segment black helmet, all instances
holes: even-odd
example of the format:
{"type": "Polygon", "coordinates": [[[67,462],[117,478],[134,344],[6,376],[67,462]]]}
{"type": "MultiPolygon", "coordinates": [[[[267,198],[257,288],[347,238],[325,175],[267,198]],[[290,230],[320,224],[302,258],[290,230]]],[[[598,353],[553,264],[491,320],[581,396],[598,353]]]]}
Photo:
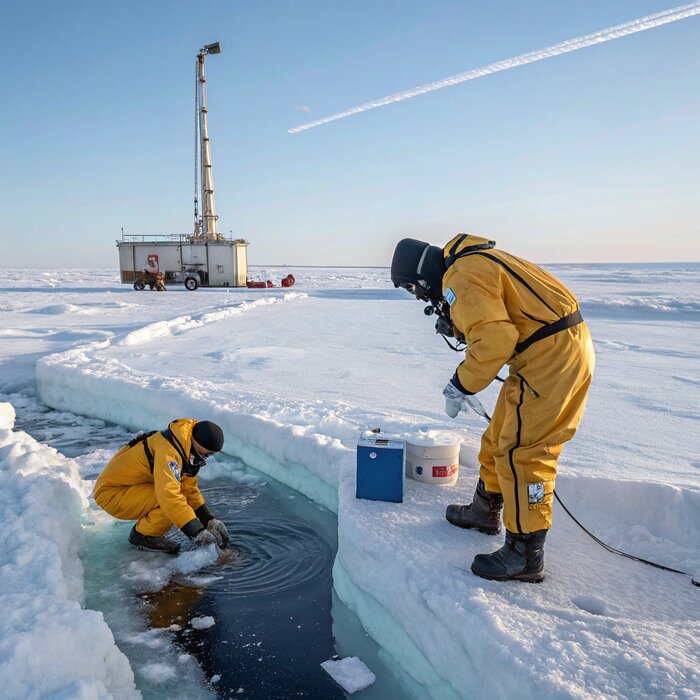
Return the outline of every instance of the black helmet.
{"type": "Polygon", "coordinates": [[[401,287],[406,289],[421,300],[439,302],[442,298],[442,279],[446,270],[442,249],[424,242],[408,238],[400,241],[395,248],[391,266],[391,279],[395,287],[401,287]]]}

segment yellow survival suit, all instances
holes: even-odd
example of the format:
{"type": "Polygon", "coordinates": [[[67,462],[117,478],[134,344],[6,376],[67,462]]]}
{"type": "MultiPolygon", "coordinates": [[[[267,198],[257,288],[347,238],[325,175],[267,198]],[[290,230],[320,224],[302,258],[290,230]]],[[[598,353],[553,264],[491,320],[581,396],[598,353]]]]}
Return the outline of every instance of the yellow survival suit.
{"type": "Polygon", "coordinates": [[[197,420],[182,418],[171,422],[168,428],[172,441],[161,432],[154,432],[145,440],[123,446],[112,458],[97,479],[94,489],[94,497],[97,504],[113,517],[125,520],[137,520],[135,528],[138,533],[150,537],[161,537],[174,525],[191,537],[206,524],[212,517],[205,505],[205,500],[199,490],[196,476],[189,476],[183,472],[192,446],[192,432],[197,420]]]}
{"type": "Polygon", "coordinates": [[[446,269],[442,282],[442,294],[449,304],[451,320],[468,345],[464,360],[457,369],[451,382],[465,394],[478,393],[491,383],[504,364],[510,364],[509,374],[500,391],[490,425],[482,436],[479,458],[481,479],[487,492],[503,495],[504,524],[509,532],[521,534],[550,529],[552,520],[552,503],[558,457],[565,442],[572,438],[582,417],[594,367],[594,351],[588,328],[581,318],[577,299],[562,283],[536,265],[496,249],[493,241],[471,235],[459,234],[443,250],[446,269]]]}

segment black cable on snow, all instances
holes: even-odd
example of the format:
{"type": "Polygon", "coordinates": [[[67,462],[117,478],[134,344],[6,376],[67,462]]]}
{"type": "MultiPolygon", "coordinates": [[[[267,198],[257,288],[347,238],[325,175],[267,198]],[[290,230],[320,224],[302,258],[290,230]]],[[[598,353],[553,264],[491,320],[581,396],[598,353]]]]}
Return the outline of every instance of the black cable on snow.
{"type": "MultiPolygon", "coordinates": [[[[700,580],[696,580],[690,573],[650,561],[645,559],[622,551],[607,544],[592,533],[572,514],[563,502],[555,490],[554,493],[555,498],[567,514],[576,524],[582,530],[596,542],[608,551],[641,563],[666,571],[683,575],[690,577],[692,586],[700,587],[700,580]]],[[[491,418],[486,413],[485,417],[490,424],[491,418]]]]}
{"type": "Polygon", "coordinates": [[[685,575],[691,577],[691,583],[696,586],[700,587],[700,581],[694,579],[691,574],[677,569],[653,562],[645,559],[622,551],[607,544],[592,533],[572,514],[563,502],[555,490],[553,494],[560,505],[569,516],[579,527],[583,531],[596,542],[608,551],[662,570],[685,575]]]}

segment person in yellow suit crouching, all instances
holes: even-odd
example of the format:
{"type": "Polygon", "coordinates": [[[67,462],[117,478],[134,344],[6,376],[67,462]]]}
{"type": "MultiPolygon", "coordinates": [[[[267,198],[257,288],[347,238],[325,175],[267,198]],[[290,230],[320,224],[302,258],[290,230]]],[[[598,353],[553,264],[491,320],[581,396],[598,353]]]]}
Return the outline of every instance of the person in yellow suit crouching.
{"type": "Polygon", "coordinates": [[[111,516],[124,520],[137,520],[129,535],[130,543],[139,548],[177,554],[180,548],[180,544],[164,536],[174,525],[198,545],[217,544],[221,547],[229,542],[229,536],[225,525],[210,512],[198,487],[197,474],[208,457],[222,449],[224,442],[222,429],[213,422],[181,418],[171,422],[166,430],[141,434],[122,447],[112,458],[98,477],[93,492],[96,503],[111,516]]]}
{"type": "Polygon", "coordinates": [[[594,353],[591,338],[574,295],[558,280],[538,266],[495,248],[495,241],[460,233],[443,248],[409,238],[397,243],[391,267],[392,282],[432,305],[427,311],[438,315],[437,331],[456,338],[466,345],[465,356],[443,391],[446,413],[453,419],[466,404],[485,415],[476,395],[493,381],[505,363],[511,367],[500,391],[490,424],[482,436],[479,458],[480,477],[471,505],[449,505],[445,516],[451,524],[492,534],[500,533],[502,511],[506,529],[505,546],[491,554],[478,554],[472,564],[472,573],[488,579],[539,582],[544,579],[544,541],[552,522],[552,503],[558,459],[564,443],[573,437],[582,417],[594,367],[594,353]]]}

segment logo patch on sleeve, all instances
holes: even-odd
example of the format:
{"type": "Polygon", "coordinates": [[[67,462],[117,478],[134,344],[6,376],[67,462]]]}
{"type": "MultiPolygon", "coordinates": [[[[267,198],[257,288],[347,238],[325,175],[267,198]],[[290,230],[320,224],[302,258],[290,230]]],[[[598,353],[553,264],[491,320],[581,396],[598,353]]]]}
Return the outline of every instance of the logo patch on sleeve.
{"type": "Polygon", "coordinates": [[[528,486],[528,503],[531,505],[539,504],[544,502],[545,494],[545,487],[544,483],[529,483],[528,486]]]}
{"type": "Polygon", "coordinates": [[[175,461],[170,460],[168,465],[172,472],[175,478],[179,481],[181,480],[181,468],[179,464],[175,461]]]}
{"type": "Polygon", "coordinates": [[[456,296],[451,287],[449,287],[445,290],[444,297],[445,299],[450,306],[452,306],[456,300],[456,296]]]}

